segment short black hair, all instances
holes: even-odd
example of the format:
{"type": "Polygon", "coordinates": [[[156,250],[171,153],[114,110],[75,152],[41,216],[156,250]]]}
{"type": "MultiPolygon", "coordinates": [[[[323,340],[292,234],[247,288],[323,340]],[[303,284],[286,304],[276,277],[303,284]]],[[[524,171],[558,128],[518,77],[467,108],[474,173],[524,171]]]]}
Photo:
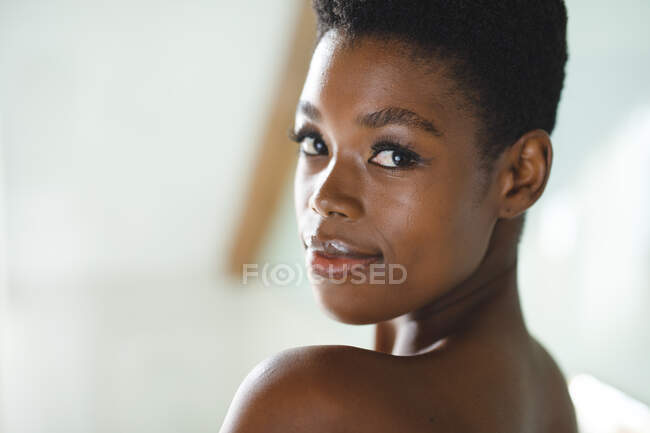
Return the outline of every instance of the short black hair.
{"type": "Polygon", "coordinates": [[[481,122],[478,151],[482,167],[490,171],[496,158],[526,132],[539,128],[551,133],[555,126],[557,109],[565,77],[565,65],[568,58],[566,36],[567,13],[563,0],[313,0],[312,5],[317,17],[317,42],[331,29],[341,30],[347,40],[352,42],[365,36],[370,36],[403,42],[411,48],[412,59],[425,60],[433,56],[450,61],[451,75],[470,102],[471,108],[481,122]]]}

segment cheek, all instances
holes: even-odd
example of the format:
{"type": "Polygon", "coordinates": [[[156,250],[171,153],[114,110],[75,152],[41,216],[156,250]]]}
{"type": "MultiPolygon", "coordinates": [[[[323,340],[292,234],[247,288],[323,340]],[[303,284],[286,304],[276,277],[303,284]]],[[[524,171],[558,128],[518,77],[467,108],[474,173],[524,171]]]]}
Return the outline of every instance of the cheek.
{"type": "Polygon", "coordinates": [[[405,267],[407,271],[407,280],[404,287],[414,296],[413,301],[419,301],[440,295],[465,279],[477,266],[481,256],[483,237],[479,235],[481,231],[477,210],[470,211],[466,185],[462,183],[446,186],[441,182],[424,187],[415,187],[410,194],[403,192],[390,213],[394,218],[386,218],[382,223],[386,237],[391,243],[391,261],[405,267]]]}
{"type": "Polygon", "coordinates": [[[297,218],[299,222],[302,214],[303,215],[306,209],[308,209],[308,204],[309,196],[313,187],[310,180],[312,178],[306,174],[304,168],[299,159],[294,176],[294,204],[297,218]]]}

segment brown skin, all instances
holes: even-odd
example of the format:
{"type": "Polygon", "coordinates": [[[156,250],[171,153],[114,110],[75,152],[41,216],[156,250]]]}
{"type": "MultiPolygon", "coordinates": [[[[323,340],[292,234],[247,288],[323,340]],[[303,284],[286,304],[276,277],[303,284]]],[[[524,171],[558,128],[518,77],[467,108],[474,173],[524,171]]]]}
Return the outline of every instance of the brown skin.
{"type": "Polygon", "coordinates": [[[445,74],[445,65],[432,60],[428,65],[414,63],[396,43],[366,38],[351,47],[333,30],[324,36],[314,53],[301,98],[317,109],[320,115],[298,109],[295,131],[307,126],[318,133],[328,150],[318,155],[300,155],[295,178],[295,201],[301,239],[310,234],[339,237],[366,251],[381,251],[385,263],[399,263],[407,269],[407,278],[402,284],[335,284],[324,278],[312,283],[314,293],[328,315],[348,324],[376,323],[375,351],[348,346],[309,346],[286,350],[256,366],[238,390],[220,432],[225,433],[272,432],[576,432],[575,416],[562,373],[547,352],[529,334],[522,315],[517,288],[517,240],[524,212],[540,198],[551,172],[552,146],[548,134],[540,129],[528,132],[502,154],[487,177],[478,168],[477,146],[480,124],[452,79],[445,74]],[[434,123],[437,134],[411,125],[392,124],[377,128],[357,125],[356,117],[388,107],[403,107],[434,123]],[[387,169],[393,159],[391,150],[379,155],[370,147],[385,136],[409,145],[423,160],[408,168],[387,169]]]}

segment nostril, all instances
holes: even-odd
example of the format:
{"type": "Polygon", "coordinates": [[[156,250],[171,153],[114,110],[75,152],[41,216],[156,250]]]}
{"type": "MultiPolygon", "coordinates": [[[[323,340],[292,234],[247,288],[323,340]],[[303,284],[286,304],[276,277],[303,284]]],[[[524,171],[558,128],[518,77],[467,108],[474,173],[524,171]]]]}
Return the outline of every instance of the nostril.
{"type": "Polygon", "coordinates": [[[358,219],[362,212],[361,205],[356,198],[351,197],[338,194],[335,199],[332,197],[325,197],[321,190],[318,194],[311,197],[309,201],[309,208],[315,213],[325,218],[331,218],[335,216],[338,216],[346,220],[358,219]]]}

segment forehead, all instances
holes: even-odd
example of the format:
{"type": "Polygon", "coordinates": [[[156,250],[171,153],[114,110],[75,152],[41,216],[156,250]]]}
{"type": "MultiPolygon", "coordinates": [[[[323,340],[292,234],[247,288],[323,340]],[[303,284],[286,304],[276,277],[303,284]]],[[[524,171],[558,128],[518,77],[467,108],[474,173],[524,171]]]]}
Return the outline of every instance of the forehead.
{"type": "Polygon", "coordinates": [[[324,35],[314,51],[300,99],[309,101],[320,107],[333,109],[337,112],[358,113],[368,112],[382,106],[397,105],[406,107],[422,114],[435,114],[439,119],[454,101],[454,96],[451,91],[453,82],[445,76],[444,65],[431,58],[425,62],[413,60],[403,43],[381,40],[368,37],[355,41],[354,45],[349,45],[345,39],[333,30],[324,35]]]}

